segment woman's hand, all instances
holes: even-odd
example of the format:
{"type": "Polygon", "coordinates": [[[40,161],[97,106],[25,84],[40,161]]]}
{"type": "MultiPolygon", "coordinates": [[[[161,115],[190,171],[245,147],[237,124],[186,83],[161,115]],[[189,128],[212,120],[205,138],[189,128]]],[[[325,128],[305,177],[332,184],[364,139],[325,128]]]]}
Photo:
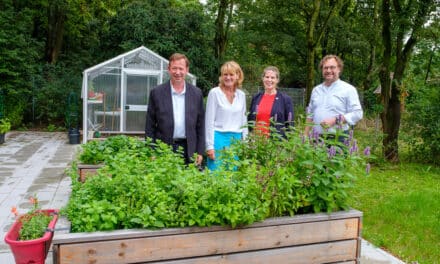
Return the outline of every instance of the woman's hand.
{"type": "Polygon", "coordinates": [[[215,153],[214,149],[209,149],[211,150],[207,150],[206,153],[209,159],[210,158],[211,160],[215,160],[215,153]]]}

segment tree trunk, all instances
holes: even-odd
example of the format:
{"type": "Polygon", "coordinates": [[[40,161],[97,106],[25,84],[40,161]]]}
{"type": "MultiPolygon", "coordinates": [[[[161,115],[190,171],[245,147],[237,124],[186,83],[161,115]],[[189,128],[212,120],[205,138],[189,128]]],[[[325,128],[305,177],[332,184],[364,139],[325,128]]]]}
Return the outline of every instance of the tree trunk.
{"type": "Polygon", "coordinates": [[[314,1],[312,10],[309,16],[308,26],[306,35],[307,49],[307,56],[306,67],[307,71],[306,90],[306,105],[309,105],[311,93],[314,85],[314,75],[315,67],[314,62],[315,64],[316,45],[318,41],[315,36],[315,28],[318,22],[321,1],[314,1]]]}
{"type": "Polygon", "coordinates": [[[48,11],[48,28],[46,46],[46,61],[52,64],[56,63],[57,60],[62,48],[63,40],[64,29],[64,25],[66,18],[66,12],[64,3],[55,1],[50,3],[49,2],[48,11]]]}
{"type": "Polygon", "coordinates": [[[400,126],[401,116],[401,111],[400,92],[396,85],[394,81],[393,82],[391,90],[391,97],[388,103],[387,111],[382,112],[382,120],[384,137],[383,142],[383,151],[385,159],[386,159],[392,162],[399,162],[399,157],[398,138],[400,126]]]}
{"type": "Polygon", "coordinates": [[[215,49],[214,50],[215,54],[215,58],[220,62],[222,62],[225,53],[228,40],[228,32],[232,17],[233,5],[233,1],[229,0],[220,0],[218,4],[218,8],[217,17],[215,23],[216,28],[214,40],[215,49]]]}
{"type": "Polygon", "coordinates": [[[347,0],[339,0],[332,4],[329,4],[328,9],[328,13],[322,18],[320,18],[321,10],[321,5],[324,1],[317,0],[313,1],[310,1],[312,6],[311,8],[303,7],[303,10],[306,14],[307,20],[306,22],[308,26],[306,35],[307,49],[307,63],[306,67],[307,71],[306,90],[306,105],[309,105],[311,93],[314,86],[315,66],[315,59],[321,39],[322,39],[325,32],[328,27],[329,21],[338,13],[340,9],[347,0]]]}
{"type": "Polygon", "coordinates": [[[309,49],[308,47],[306,67],[307,72],[306,89],[306,105],[308,105],[310,101],[311,93],[314,86],[315,71],[314,67],[315,55],[314,49],[309,49]]]}

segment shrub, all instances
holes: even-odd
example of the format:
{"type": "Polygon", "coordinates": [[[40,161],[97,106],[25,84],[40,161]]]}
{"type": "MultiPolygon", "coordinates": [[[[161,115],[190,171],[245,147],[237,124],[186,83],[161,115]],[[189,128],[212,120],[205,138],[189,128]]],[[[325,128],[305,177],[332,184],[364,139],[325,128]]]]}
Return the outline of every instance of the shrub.
{"type": "Polygon", "coordinates": [[[8,119],[4,118],[3,118],[1,119],[0,120],[0,134],[3,134],[7,132],[11,129],[11,124],[8,119]]]}
{"type": "Polygon", "coordinates": [[[426,85],[426,86],[417,90],[413,91],[411,100],[407,107],[408,113],[405,117],[406,127],[404,128],[409,134],[408,142],[410,157],[416,160],[435,164],[439,164],[440,160],[440,122],[438,121],[440,118],[440,106],[438,102],[440,99],[440,91],[436,85],[426,85]]]}

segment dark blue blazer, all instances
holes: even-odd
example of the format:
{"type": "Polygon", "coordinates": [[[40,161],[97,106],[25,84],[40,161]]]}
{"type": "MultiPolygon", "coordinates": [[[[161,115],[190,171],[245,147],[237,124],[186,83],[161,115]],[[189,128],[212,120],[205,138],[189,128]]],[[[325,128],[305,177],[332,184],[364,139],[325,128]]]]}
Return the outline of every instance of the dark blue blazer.
{"type": "MultiPolygon", "coordinates": [[[[273,122],[272,124],[281,135],[285,136],[284,130],[294,126],[294,115],[292,99],[286,94],[282,92],[277,91],[271,112],[271,118],[273,122]]],[[[264,91],[260,92],[253,96],[248,117],[248,121],[256,121],[256,115],[258,110],[258,106],[264,94],[264,91]]]]}
{"type": "MultiPolygon", "coordinates": [[[[170,81],[168,81],[152,89],[149,96],[149,102],[147,112],[145,133],[146,137],[150,137],[154,141],[158,139],[166,143],[171,145],[173,141],[174,122],[172,101],[170,81]]],[[[200,89],[186,82],[185,105],[185,128],[187,143],[188,157],[191,158],[195,152],[203,156],[205,149],[205,123],[203,100],[203,95],[200,89]]]]}

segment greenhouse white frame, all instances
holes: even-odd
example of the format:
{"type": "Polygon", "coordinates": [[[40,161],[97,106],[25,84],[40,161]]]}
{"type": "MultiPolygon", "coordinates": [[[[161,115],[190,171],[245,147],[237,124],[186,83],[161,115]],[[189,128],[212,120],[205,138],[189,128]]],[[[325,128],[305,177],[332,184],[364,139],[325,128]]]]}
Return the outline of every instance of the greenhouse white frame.
{"type": "MultiPolygon", "coordinates": [[[[144,134],[146,113],[148,106],[148,98],[150,90],[159,84],[169,80],[169,75],[167,70],[169,61],[143,46],[137,48],[94,66],[83,71],[83,79],[81,96],[83,101],[83,144],[101,133],[112,134],[144,134]]],[[[189,73],[186,80],[196,86],[196,76],[189,73]]]]}

